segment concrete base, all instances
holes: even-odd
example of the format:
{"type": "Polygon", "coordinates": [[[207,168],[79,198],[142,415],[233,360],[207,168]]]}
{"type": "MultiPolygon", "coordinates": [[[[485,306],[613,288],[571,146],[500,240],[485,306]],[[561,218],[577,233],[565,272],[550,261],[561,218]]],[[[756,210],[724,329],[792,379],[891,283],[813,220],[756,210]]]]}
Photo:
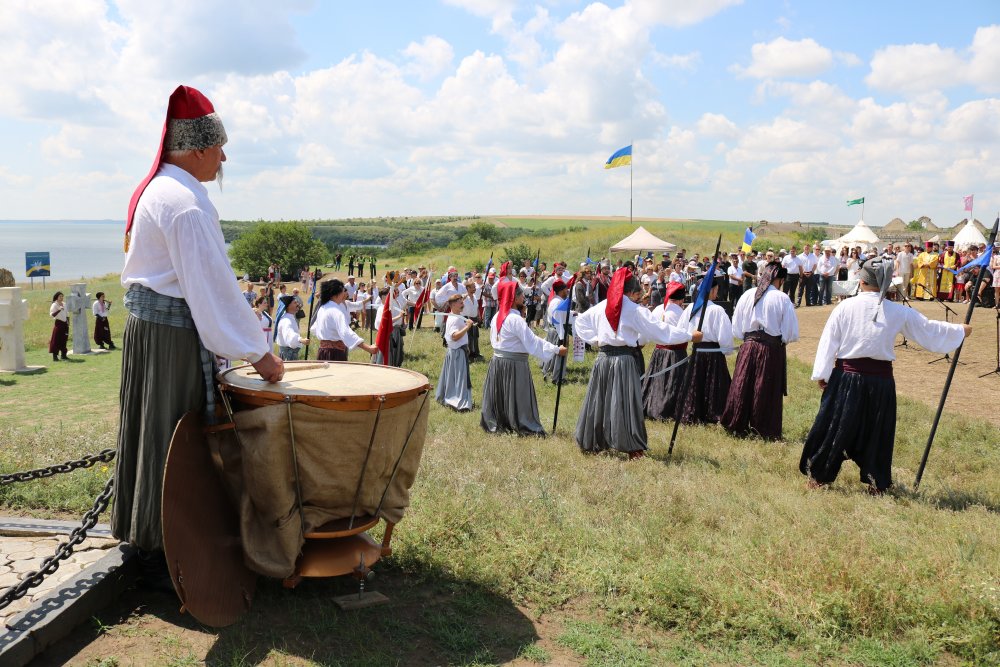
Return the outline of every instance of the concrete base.
{"type": "MultiPolygon", "coordinates": [[[[134,547],[122,544],[109,549],[100,559],[38,598],[22,611],[0,622],[0,665],[18,667],[25,665],[55,643],[67,636],[80,624],[91,618],[95,613],[112,603],[130,586],[137,575],[138,565],[134,547]]],[[[46,536],[67,534],[78,526],[78,521],[56,521],[10,517],[0,517],[0,536],[46,536]]],[[[105,524],[99,524],[88,532],[88,538],[110,537],[110,528],[105,524]]]]}
{"type": "Polygon", "coordinates": [[[77,352],[70,350],[67,356],[85,356],[105,354],[111,352],[111,350],[96,348],[94,348],[86,352],[77,352]]]}
{"type": "Polygon", "coordinates": [[[0,664],[13,667],[25,665],[55,643],[70,634],[79,624],[88,620],[98,611],[115,601],[132,583],[137,574],[138,564],[134,547],[119,545],[98,561],[22,612],[6,621],[6,632],[0,634],[0,664]]]}
{"type": "Polygon", "coordinates": [[[40,372],[46,369],[46,366],[27,366],[22,368],[14,370],[10,370],[0,369],[0,375],[11,374],[31,374],[40,372]]]}

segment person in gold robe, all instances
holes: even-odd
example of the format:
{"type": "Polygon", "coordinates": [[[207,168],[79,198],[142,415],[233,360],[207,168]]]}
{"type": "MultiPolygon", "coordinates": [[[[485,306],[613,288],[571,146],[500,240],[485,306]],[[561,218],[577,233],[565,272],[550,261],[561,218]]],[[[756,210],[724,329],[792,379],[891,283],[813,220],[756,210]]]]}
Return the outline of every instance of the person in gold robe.
{"type": "Polygon", "coordinates": [[[945,252],[941,254],[940,259],[941,274],[940,283],[937,289],[939,299],[946,301],[953,301],[954,294],[955,274],[950,272],[957,269],[959,265],[959,257],[955,250],[955,245],[954,241],[947,241],[945,252]]]}
{"type": "Polygon", "coordinates": [[[937,290],[937,279],[936,275],[939,262],[939,254],[932,252],[933,242],[926,242],[924,251],[918,255],[915,264],[914,280],[915,286],[915,299],[930,300],[936,296],[937,290]]]}

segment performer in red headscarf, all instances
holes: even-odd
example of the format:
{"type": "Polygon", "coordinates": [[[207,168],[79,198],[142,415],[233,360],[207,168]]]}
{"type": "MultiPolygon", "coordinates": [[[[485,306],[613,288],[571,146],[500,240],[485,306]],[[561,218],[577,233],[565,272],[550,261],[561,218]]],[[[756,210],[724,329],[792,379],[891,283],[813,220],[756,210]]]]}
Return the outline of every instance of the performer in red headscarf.
{"type": "Polygon", "coordinates": [[[520,312],[524,302],[524,297],[516,281],[505,280],[499,283],[498,292],[499,311],[490,324],[490,338],[494,351],[484,384],[481,408],[481,425],[488,433],[511,432],[521,435],[545,436],[545,432],[540,422],[535,391],[528,362],[529,354],[545,361],[556,355],[566,355],[566,348],[552,344],[537,336],[531,331],[520,312]]]}
{"type": "Polygon", "coordinates": [[[653,317],[652,312],[638,304],[642,293],[641,285],[628,266],[618,269],[612,280],[607,299],[578,316],[574,325],[574,333],[590,345],[599,345],[600,352],[593,367],[576,427],[575,438],[582,451],[591,453],[612,449],[629,454],[630,458],[642,457],[647,447],[640,379],[642,365],[640,345],[648,342],[669,345],[701,340],[700,331],[692,335],[653,317]]]}

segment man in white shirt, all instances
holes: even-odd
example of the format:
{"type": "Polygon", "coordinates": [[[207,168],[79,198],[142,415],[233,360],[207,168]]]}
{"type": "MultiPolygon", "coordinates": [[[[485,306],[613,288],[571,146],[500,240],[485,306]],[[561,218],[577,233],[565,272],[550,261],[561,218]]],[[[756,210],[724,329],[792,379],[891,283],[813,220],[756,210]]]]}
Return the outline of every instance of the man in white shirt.
{"type": "Polygon", "coordinates": [[[271,352],[260,332],[260,323],[241,294],[229,263],[217,212],[203,183],[221,178],[226,132],[210,101],[197,90],[181,85],[170,96],[162,138],[151,170],[132,195],[126,222],[126,258],[120,281],[126,292],[123,302],[129,313],[124,334],[119,429],[115,476],[115,493],[111,521],[114,537],[139,547],[143,581],[154,589],[173,590],[162,552],[162,482],[168,447],[178,420],[189,411],[202,412],[209,421],[214,418],[214,356],[249,360],[265,382],[277,382],[284,376],[283,362],[271,352]]]}
{"type": "Polygon", "coordinates": [[[803,296],[807,307],[814,305],[813,291],[815,284],[815,271],[818,260],[817,253],[807,245],[803,247],[803,252],[799,257],[801,264],[800,278],[795,302],[797,307],[802,305],[803,296]]]}
{"type": "Polygon", "coordinates": [[[823,391],[819,412],[805,441],[800,462],[800,471],[809,478],[809,487],[824,486],[834,482],[845,459],[853,460],[859,466],[861,483],[869,485],[869,492],[879,494],[892,485],[891,468],[895,433],[896,397],[892,366],[895,342],[899,332],[931,352],[946,353],[957,348],[972,331],[969,325],[929,320],[915,309],[881,299],[880,286],[886,273],[894,270],[893,260],[877,257],[865,262],[858,275],[861,283],[859,294],[838,304],[827,321],[817,349],[812,377],[823,391]]]}
{"type": "Polygon", "coordinates": [[[791,246],[789,253],[781,259],[781,265],[785,270],[786,277],[784,281],[782,289],[789,297],[794,302],[802,268],[802,259],[798,255],[797,250],[795,246],[791,246]]]}
{"type": "Polygon", "coordinates": [[[411,281],[411,285],[405,289],[400,293],[401,297],[406,301],[407,307],[407,327],[411,332],[415,325],[417,313],[415,307],[423,292],[423,282],[418,278],[414,277],[411,281]]]}
{"type": "Polygon", "coordinates": [[[910,295],[910,282],[912,278],[913,262],[915,257],[912,243],[906,243],[902,252],[898,253],[895,260],[895,270],[896,276],[902,278],[901,293],[903,299],[908,299],[910,295]]]}
{"type": "Polygon", "coordinates": [[[834,256],[832,248],[827,248],[823,250],[823,255],[819,260],[817,264],[816,273],[818,277],[819,285],[817,300],[817,305],[831,305],[832,301],[832,283],[835,279],[839,268],[839,262],[838,257],[834,256]]]}

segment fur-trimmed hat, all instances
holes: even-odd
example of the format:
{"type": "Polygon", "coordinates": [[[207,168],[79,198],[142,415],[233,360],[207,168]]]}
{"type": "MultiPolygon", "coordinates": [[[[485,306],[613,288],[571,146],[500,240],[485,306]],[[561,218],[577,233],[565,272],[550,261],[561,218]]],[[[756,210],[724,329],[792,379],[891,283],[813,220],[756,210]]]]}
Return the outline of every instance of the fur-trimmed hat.
{"type": "Polygon", "coordinates": [[[224,145],[228,139],[224,128],[212,104],[199,90],[182,85],[177,87],[170,96],[165,120],[160,141],[153,164],[149,172],[135,190],[130,200],[126,221],[125,251],[128,250],[130,233],[138,201],[144,191],[157,172],[161,163],[164,151],[178,150],[203,149],[218,145],[224,145]]]}

